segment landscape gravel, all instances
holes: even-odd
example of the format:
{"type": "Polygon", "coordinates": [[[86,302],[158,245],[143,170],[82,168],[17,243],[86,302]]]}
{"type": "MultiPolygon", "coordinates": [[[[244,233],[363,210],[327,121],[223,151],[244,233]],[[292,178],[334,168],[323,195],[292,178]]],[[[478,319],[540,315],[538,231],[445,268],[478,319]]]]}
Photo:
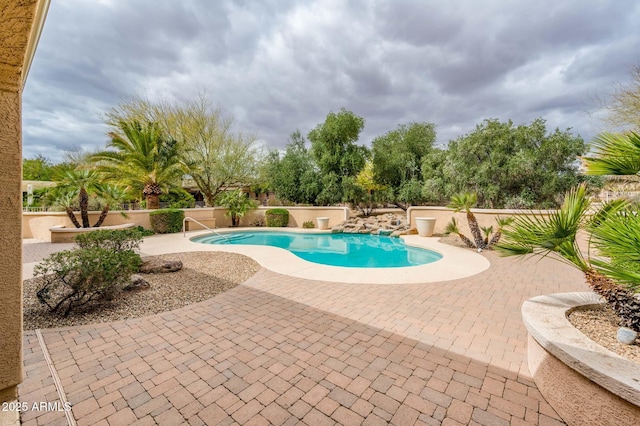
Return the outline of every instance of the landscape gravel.
{"type": "Polygon", "coordinates": [[[617,330],[619,328],[617,316],[609,307],[603,305],[602,307],[585,309],[576,309],[570,312],[568,316],[569,321],[579,330],[593,341],[615,353],[627,359],[640,364],[640,339],[636,339],[634,343],[630,345],[619,343],[616,338],[617,330]]]}
{"type": "Polygon", "coordinates": [[[248,279],[260,269],[259,264],[250,258],[239,254],[220,252],[188,252],[157,256],[163,259],[181,260],[183,264],[182,270],[176,272],[157,274],[142,274],[150,284],[150,288],[134,291],[124,291],[112,301],[101,301],[81,311],[75,311],[66,318],[49,312],[47,307],[39,303],[36,296],[39,280],[35,278],[24,281],[23,291],[24,309],[24,329],[53,328],[107,322],[141,317],[175,309],[194,303],[203,301],[232,288],[248,279]]]}

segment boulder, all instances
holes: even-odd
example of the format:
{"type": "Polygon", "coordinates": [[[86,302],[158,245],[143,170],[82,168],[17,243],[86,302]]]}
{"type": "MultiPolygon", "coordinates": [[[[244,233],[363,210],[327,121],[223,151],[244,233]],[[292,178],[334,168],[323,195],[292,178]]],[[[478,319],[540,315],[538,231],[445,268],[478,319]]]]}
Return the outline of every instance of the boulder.
{"type": "Polygon", "coordinates": [[[123,288],[127,291],[132,291],[146,289],[150,287],[150,284],[139,274],[133,274],[130,278],[130,284],[123,288]]]}
{"type": "Polygon", "coordinates": [[[165,260],[155,257],[145,257],[141,266],[140,267],[139,272],[147,274],[156,273],[163,273],[174,272],[182,269],[183,265],[180,260],[165,260]]]}

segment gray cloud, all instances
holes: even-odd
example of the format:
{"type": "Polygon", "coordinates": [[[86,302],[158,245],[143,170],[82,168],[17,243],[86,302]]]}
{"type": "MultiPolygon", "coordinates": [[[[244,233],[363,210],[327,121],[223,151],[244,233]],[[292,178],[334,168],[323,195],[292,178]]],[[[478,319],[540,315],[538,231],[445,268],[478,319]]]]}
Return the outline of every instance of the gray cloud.
{"type": "Polygon", "coordinates": [[[107,128],[98,116],[125,98],[142,93],[152,98],[186,99],[205,89],[211,100],[235,116],[238,130],[257,133],[267,147],[282,147],[296,128],[306,134],[332,112],[344,107],[365,118],[366,124],[360,142],[369,143],[373,138],[409,121],[428,121],[437,124],[440,145],[470,131],[485,118],[511,119],[518,124],[540,117],[546,118],[550,129],[571,127],[588,140],[602,126],[586,113],[594,111],[592,96],[627,78],[627,67],[638,63],[640,4],[632,0],[614,1],[543,0],[535,2],[472,0],[451,2],[415,0],[341,1],[337,0],[297,1],[194,1],[56,0],[52,4],[24,94],[24,155],[28,158],[40,153],[57,160],[65,150],[80,147],[88,149],[105,145],[107,128]]]}

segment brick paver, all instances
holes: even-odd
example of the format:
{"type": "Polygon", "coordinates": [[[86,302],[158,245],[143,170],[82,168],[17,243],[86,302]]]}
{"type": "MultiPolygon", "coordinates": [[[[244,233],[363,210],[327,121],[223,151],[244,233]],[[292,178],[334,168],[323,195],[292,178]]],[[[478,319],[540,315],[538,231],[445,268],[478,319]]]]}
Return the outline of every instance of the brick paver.
{"type": "MultiPolygon", "coordinates": [[[[519,316],[522,302],[535,295],[586,289],[580,274],[562,264],[546,260],[525,262],[500,258],[491,252],[485,254],[493,266],[479,275],[455,281],[413,285],[361,285],[302,280],[262,270],[244,284],[204,302],[173,311],[134,320],[43,331],[45,341],[78,425],[131,423],[148,424],[401,424],[549,424],[561,421],[539,394],[526,367],[526,331],[519,316]]],[[[20,401],[56,401],[57,395],[34,333],[25,332],[25,380],[19,387],[20,401]]],[[[22,414],[24,424],[64,424],[64,413],[28,411],[22,414]]]]}

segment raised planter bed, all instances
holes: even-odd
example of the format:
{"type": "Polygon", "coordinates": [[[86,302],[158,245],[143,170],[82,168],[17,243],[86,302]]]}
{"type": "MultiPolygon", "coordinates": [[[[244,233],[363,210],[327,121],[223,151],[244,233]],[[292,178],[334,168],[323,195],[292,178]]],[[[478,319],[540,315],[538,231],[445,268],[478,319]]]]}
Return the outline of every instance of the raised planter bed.
{"type": "Polygon", "coordinates": [[[51,243],[73,243],[76,235],[89,232],[108,229],[110,230],[131,228],[136,225],[133,223],[126,223],[126,224],[107,226],[84,228],[70,228],[63,226],[56,226],[49,228],[51,235],[51,243]]]}
{"type": "Polygon", "coordinates": [[[640,425],[640,365],[619,356],[591,340],[573,326],[567,319],[567,313],[572,309],[600,304],[601,300],[594,293],[561,293],[550,295],[540,296],[527,300],[522,306],[522,317],[529,333],[528,348],[528,357],[529,369],[538,388],[547,401],[569,425],[599,425],[604,424],[627,425],[640,425]]]}

